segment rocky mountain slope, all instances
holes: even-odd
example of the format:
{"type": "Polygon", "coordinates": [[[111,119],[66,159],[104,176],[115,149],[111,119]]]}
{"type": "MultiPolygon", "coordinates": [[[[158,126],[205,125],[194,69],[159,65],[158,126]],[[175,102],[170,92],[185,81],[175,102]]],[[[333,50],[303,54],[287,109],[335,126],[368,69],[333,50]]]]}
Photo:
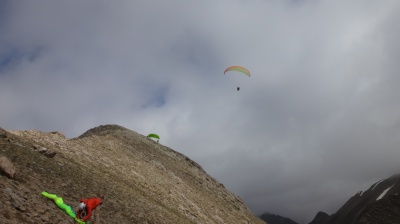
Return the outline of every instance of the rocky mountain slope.
{"type": "Polygon", "coordinates": [[[0,128],[0,223],[5,224],[30,223],[34,224],[45,223],[70,224],[72,220],[50,200],[40,195],[43,190],[63,198],[65,203],[77,210],[79,199],[103,195],[107,198],[100,211],[101,223],[158,223],[236,223],[265,223],[252,214],[240,198],[231,193],[220,183],[205,172],[198,164],[187,157],[140,134],[117,125],[106,125],[91,129],[77,138],[69,139],[59,132],[44,133],[36,130],[24,131],[7,131],[0,128]]]}
{"type": "Polygon", "coordinates": [[[398,174],[374,183],[366,192],[361,191],[352,197],[333,215],[329,216],[321,212],[317,215],[311,223],[320,224],[335,224],[339,223],[358,224],[370,224],[374,223],[385,224],[400,224],[400,174],[398,174]]]}

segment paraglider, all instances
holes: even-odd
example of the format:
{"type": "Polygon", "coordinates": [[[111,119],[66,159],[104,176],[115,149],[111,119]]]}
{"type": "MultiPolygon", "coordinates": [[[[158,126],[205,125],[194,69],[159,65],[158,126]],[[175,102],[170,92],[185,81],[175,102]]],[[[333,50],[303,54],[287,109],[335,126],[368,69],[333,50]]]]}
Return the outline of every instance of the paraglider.
{"type": "MultiPolygon", "coordinates": [[[[227,68],[226,68],[224,72],[225,75],[227,72],[234,71],[240,72],[248,76],[249,78],[251,75],[251,74],[249,70],[241,66],[231,66],[227,68]]],[[[237,85],[237,91],[241,90],[240,89],[239,85],[238,87],[237,85]]]]}
{"type": "Polygon", "coordinates": [[[152,138],[157,139],[157,142],[159,142],[160,138],[157,134],[151,133],[147,135],[148,138],[152,138]]]}

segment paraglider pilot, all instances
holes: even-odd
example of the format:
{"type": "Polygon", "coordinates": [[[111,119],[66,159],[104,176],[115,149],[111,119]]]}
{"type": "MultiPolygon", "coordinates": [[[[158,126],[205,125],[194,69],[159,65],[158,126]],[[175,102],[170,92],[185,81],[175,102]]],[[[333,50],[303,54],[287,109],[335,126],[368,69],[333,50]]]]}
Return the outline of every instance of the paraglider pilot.
{"type": "Polygon", "coordinates": [[[80,200],[79,209],[77,213],[77,218],[82,220],[86,222],[91,216],[94,209],[101,204],[102,204],[102,200],[104,200],[104,198],[103,196],[99,198],[88,198],[87,200],[83,198],[80,200]]]}
{"type": "Polygon", "coordinates": [[[239,85],[238,87],[237,85],[237,91],[241,90],[240,89],[239,85]]]}

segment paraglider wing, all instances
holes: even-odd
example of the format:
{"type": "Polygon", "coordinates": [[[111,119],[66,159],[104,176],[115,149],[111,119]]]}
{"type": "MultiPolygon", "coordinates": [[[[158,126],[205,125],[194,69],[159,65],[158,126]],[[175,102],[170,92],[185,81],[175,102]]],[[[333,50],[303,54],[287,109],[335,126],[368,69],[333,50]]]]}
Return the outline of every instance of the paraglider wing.
{"type": "Polygon", "coordinates": [[[152,138],[154,138],[160,140],[160,138],[157,134],[151,133],[147,135],[147,137],[152,138]]]}
{"type": "Polygon", "coordinates": [[[230,71],[237,71],[242,73],[248,76],[249,77],[251,76],[250,71],[247,69],[241,66],[231,66],[225,69],[227,70],[224,71],[224,75],[225,74],[230,71]]]}
{"type": "Polygon", "coordinates": [[[66,212],[69,216],[75,220],[75,222],[76,222],[80,224],[84,224],[86,223],[77,218],[75,213],[72,208],[72,207],[64,203],[63,199],[54,194],[50,194],[50,193],[44,191],[44,192],[40,193],[44,196],[54,201],[58,207],[66,212]]]}

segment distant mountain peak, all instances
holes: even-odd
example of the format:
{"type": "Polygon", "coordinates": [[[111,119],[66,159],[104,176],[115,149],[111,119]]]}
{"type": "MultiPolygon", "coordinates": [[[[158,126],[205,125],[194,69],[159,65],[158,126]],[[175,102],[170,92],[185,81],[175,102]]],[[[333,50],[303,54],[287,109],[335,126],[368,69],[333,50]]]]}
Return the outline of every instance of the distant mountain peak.
{"type": "Polygon", "coordinates": [[[400,174],[396,174],[384,179],[380,180],[371,185],[370,188],[365,191],[359,191],[344,204],[337,212],[326,218],[321,219],[319,212],[310,224],[327,224],[346,223],[350,224],[367,223],[377,223],[381,224],[388,223],[386,224],[400,223],[399,219],[400,215],[400,196],[397,195],[400,193],[400,174]],[[376,212],[380,210],[380,214],[376,212]]]}
{"type": "Polygon", "coordinates": [[[274,214],[268,212],[264,212],[263,214],[259,216],[261,219],[265,221],[269,224],[298,224],[292,220],[288,218],[284,217],[274,214]]]}

